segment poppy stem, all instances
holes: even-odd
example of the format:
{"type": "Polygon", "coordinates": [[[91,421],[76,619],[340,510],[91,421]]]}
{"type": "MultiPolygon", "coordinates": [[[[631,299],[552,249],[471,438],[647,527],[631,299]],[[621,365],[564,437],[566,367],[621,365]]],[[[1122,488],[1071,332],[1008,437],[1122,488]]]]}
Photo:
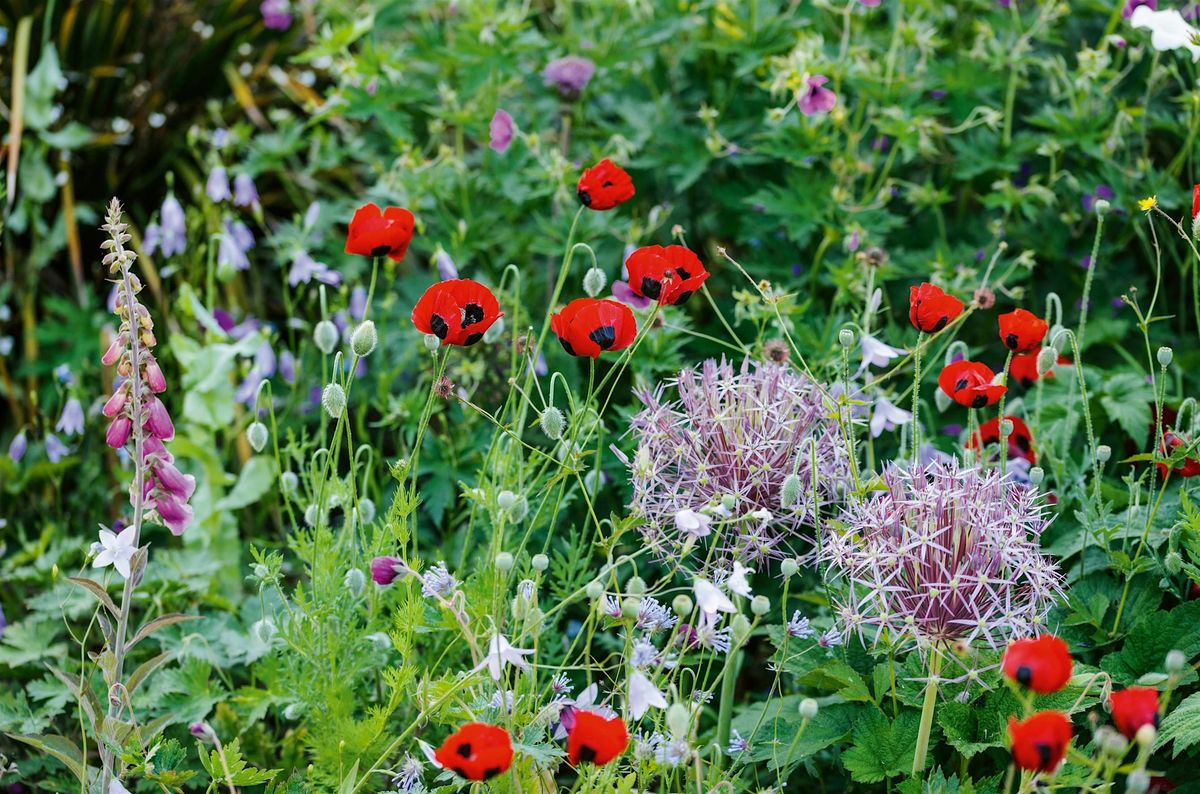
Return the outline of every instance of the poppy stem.
{"type": "Polygon", "coordinates": [[[917,344],[913,352],[914,362],[914,373],[911,422],[912,460],[914,464],[919,458],[920,441],[919,406],[922,356],[924,344],[924,332],[919,330],[917,344]]]}
{"type": "Polygon", "coordinates": [[[1076,332],[1076,337],[1083,341],[1086,328],[1090,304],[1090,294],[1094,278],[1094,274],[1097,266],[1099,249],[1105,217],[1103,213],[1096,212],[1097,222],[1093,244],[1084,286],[1082,296],[1079,326],[1076,332]]]}
{"type": "Polygon", "coordinates": [[[916,775],[924,771],[933,718],[936,705],[939,682],[938,678],[941,665],[941,656],[935,644],[932,649],[928,671],[929,675],[925,691],[921,714],[913,763],[912,774],[916,775]]]}
{"type": "MultiPolygon", "coordinates": [[[[1008,440],[1009,434],[1005,432],[1005,416],[1004,411],[1011,364],[1013,357],[1013,351],[1009,349],[1002,372],[1002,380],[1006,390],[999,396],[998,411],[998,424],[997,428],[999,436],[1000,455],[1000,470],[1002,480],[1006,473],[1008,454],[1008,440]]],[[[980,437],[979,442],[981,455],[983,451],[984,439],[980,437]]]]}

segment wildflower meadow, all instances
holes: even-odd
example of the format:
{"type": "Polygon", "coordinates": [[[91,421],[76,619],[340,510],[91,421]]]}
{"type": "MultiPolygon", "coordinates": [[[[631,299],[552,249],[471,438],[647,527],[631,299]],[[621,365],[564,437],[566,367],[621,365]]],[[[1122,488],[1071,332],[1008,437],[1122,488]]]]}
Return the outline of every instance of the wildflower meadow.
{"type": "Polygon", "coordinates": [[[1166,0],[6,0],[0,3],[0,125],[4,132],[0,269],[0,794],[562,792],[995,794],[1200,792],[1200,3],[1166,0]]]}

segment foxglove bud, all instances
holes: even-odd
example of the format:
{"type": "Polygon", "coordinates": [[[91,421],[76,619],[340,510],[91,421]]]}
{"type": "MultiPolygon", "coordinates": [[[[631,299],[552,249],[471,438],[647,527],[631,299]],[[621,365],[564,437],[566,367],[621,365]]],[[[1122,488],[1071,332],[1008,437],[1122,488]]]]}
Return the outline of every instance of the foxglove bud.
{"type": "MultiPolygon", "coordinates": [[[[1158,347],[1157,354],[1157,360],[1161,367],[1165,368],[1169,367],[1173,359],[1173,348],[1166,346],[1158,347]]],[[[1200,218],[1200,214],[1196,217],[1200,218]]]]}
{"type": "Polygon", "coordinates": [[[441,345],[441,342],[437,336],[433,334],[427,334],[423,336],[423,344],[427,351],[432,353],[437,351],[441,345]]]}
{"type": "Polygon", "coordinates": [[[360,357],[368,356],[376,348],[378,341],[378,334],[374,322],[369,319],[359,324],[351,336],[351,347],[353,352],[360,357]]]}
{"type": "Polygon", "coordinates": [[[672,602],[672,609],[679,617],[690,615],[694,607],[692,599],[687,594],[680,594],[675,597],[672,602]]]}
{"type": "Polygon", "coordinates": [[[560,410],[553,406],[548,406],[540,415],[539,422],[542,430],[548,438],[555,440],[559,440],[562,436],[565,426],[565,419],[563,414],[560,410]]]}
{"type": "Polygon", "coordinates": [[[531,561],[531,567],[538,572],[543,572],[548,569],[549,561],[547,555],[541,553],[534,555],[531,561]]]}
{"type": "Polygon", "coordinates": [[[261,452],[264,448],[268,440],[268,430],[262,422],[255,421],[249,425],[246,431],[246,437],[248,442],[255,452],[261,452]]]}
{"type": "Polygon", "coordinates": [[[363,591],[365,587],[366,579],[365,573],[359,568],[349,568],[344,577],[344,585],[347,591],[354,597],[358,597],[363,591]]]}
{"type": "Polygon", "coordinates": [[[345,407],[346,398],[345,393],[341,386],[336,383],[329,383],[324,389],[322,395],[322,405],[328,415],[332,418],[336,418],[340,417],[345,407]]]}
{"type": "Polygon", "coordinates": [[[315,325],[313,337],[314,342],[320,351],[327,355],[333,351],[338,341],[338,332],[336,327],[330,320],[322,320],[315,325]]]}
{"type": "Polygon", "coordinates": [[[591,267],[586,273],[583,280],[583,289],[588,296],[594,298],[602,292],[607,284],[607,280],[603,271],[595,267],[591,267]]]}
{"type": "Polygon", "coordinates": [[[760,617],[766,615],[770,609],[770,603],[768,598],[759,594],[753,598],[751,602],[751,613],[760,617]]]}
{"type": "Polygon", "coordinates": [[[815,718],[819,712],[819,705],[816,700],[809,698],[804,698],[799,705],[799,712],[802,719],[811,720],[815,718]]]}
{"type": "Polygon", "coordinates": [[[797,474],[790,474],[784,481],[780,493],[780,506],[784,509],[788,509],[797,504],[799,500],[802,484],[797,474]]]}

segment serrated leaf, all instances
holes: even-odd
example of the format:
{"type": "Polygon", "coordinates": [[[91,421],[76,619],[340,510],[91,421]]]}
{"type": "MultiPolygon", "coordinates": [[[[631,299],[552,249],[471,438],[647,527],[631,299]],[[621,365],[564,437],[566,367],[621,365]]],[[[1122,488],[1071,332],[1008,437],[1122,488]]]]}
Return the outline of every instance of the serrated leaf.
{"type": "Polygon", "coordinates": [[[894,722],[890,722],[881,710],[869,708],[856,722],[853,734],[853,745],[841,755],[842,763],[855,781],[865,783],[879,783],[888,778],[911,773],[919,726],[919,714],[911,710],[902,710],[894,722]]]}
{"type": "Polygon", "coordinates": [[[1194,693],[1169,712],[1160,725],[1155,750],[1160,749],[1169,743],[1173,743],[1172,758],[1178,757],[1180,753],[1200,741],[1200,693],[1194,693]]]}

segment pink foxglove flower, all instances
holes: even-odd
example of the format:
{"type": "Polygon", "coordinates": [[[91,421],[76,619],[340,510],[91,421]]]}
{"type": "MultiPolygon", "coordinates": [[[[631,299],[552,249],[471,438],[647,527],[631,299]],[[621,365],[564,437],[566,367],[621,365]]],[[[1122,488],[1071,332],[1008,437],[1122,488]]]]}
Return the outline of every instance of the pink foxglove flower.
{"type": "Polygon", "coordinates": [[[830,79],[822,74],[807,77],[805,89],[797,96],[797,107],[803,114],[810,116],[831,111],[836,104],[837,100],[836,94],[831,90],[823,87],[830,79]]]}

